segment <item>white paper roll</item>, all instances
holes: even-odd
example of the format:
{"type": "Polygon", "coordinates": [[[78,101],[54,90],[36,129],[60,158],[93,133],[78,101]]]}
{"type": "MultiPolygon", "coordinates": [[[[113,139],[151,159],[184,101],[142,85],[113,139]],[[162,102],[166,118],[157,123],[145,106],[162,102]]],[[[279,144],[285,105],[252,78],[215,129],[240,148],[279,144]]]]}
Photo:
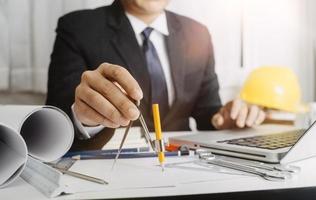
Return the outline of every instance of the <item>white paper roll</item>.
{"type": "Polygon", "coordinates": [[[0,122],[2,125],[0,128],[0,187],[5,185],[19,175],[24,168],[27,158],[27,153],[31,156],[43,162],[48,162],[56,160],[63,156],[70,148],[73,142],[74,136],[74,129],[71,121],[65,113],[59,109],[51,106],[33,106],[11,105],[0,106],[0,122]]]}
{"type": "Polygon", "coordinates": [[[27,148],[26,144],[21,136],[14,130],[0,123],[0,161],[1,159],[0,166],[0,188],[5,186],[9,184],[19,176],[25,167],[27,159],[27,148]]]}

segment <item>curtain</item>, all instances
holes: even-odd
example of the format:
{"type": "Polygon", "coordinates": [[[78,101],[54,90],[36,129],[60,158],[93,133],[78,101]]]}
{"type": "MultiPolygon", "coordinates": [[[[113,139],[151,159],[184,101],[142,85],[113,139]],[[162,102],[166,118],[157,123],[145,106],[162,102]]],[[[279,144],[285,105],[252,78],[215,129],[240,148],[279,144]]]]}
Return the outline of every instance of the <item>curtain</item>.
{"type": "Polygon", "coordinates": [[[47,73],[50,57],[55,37],[55,30],[58,18],[64,14],[72,11],[87,8],[92,8],[110,4],[113,0],[25,0],[0,0],[0,25],[1,29],[0,34],[0,90],[20,91],[45,92],[47,81],[47,73]]]}
{"type": "Polygon", "coordinates": [[[8,49],[9,43],[9,31],[8,33],[9,28],[7,12],[7,8],[5,3],[4,0],[0,0],[0,25],[1,29],[0,34],[0,90],[4,90],[8,88],[9,86],[9,59],[9,47],[8,49]]]}
{"type": "MultiPolygon", "coordinates": [[[[15,81],[21,77],[24,79],[30,80],[30,69],[29,71],[31,65],[30,60],[30,43],[29,12],[26,11],[29,5],[26,0],[17,1],[1,0],[0,3],[0,25],[1,23],[0,44],[1,48],[0,61],[1,76],[0,87],[2,89],[9,89],[12,82],[15,86],[15,81]]],[[[30,82],[26,80],[23,84],[23,88],[30,88],[30,82]]]]}

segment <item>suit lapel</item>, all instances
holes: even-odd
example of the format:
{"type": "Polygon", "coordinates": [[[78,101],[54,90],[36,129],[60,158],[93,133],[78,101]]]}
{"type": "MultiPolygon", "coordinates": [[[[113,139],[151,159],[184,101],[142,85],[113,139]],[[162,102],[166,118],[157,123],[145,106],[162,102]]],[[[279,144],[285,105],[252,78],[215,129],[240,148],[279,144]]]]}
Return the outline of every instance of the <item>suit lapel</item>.
{"type": "Polygon", "coordinates": [[[163,122],[165,124],[171,121],[176,111],[179,104],[179,99],[183,98],[184,79],[185,71],[185,54],[186,56],[185,48],[186,50],[184,39],[183,30],[182,32],[180,24],[174,16],[170,16],[170,13],[166,12],[168,27],[169,31],[169,35],[166,39],[167,48],[172,76],[174,86],[175,90],[175,100],[163,122]]]}
{"type": "Polygon", "coordinates": [[[138,44],[132,27],[124,13],[123,9],[120,4],[119,1],[115,1],[112,6],[115,6],[115,9],[112,9],[113,11],[112,15],[109,16],[108,23],[113,29],[115,33],[113,37],[110,42],[121,58],[125,64],[127,68],[133,76],[138,82],[142,89],[144,94],[144,98],[142,102],[142,106],[149,105],[150,89],[150,82],[144,56],[143,55],[141,49],[138,44]]]}
{"type": "MultiPolygon", "coordinates": [[[[130,23],[125,15],[122,7],[118,1],[114,1],[113,5],[112,13],[108,15],[108,24],[113,28],[114,34],[110,42],[125,64],[127,68],[139,83],[144,93],[144,98],[141,105],[142,112],[150,118],[151,109],[150,100],[150,81],[145,59],[136,39],[135,34],[130,23]]],[[[180,24],[175,17],[166,11],[167,20],[169,32],[169,36],[166,39],[166,43],[172,76],[175,92],[175,100],[168,113],[161,123],[164,125],[171,122],[179,107],[179,99],[184,98],[183,90],[184,84],[186,47],[183,41],[184,37],[180,24]]],[[[152,120],[148,121],[150,126],[152,125],[152,120]]]]}

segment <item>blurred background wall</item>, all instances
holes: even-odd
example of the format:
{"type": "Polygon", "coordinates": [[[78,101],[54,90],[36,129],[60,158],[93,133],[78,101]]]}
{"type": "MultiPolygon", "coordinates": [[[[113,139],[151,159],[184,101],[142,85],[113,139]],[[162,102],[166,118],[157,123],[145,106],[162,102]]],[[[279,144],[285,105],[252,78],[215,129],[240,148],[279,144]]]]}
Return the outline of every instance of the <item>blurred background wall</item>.
{"type": "MultiPolygon", "coordinates": [[[[219,76],[222,97],[224,102],[238,94],[239,89],[247,75],[252,69],[264,65],[270,65],[287,66],[291,68],[297,73],[302,87],[304,100],[309,101],[315,100],[316,51],[316,0],[310,0],[177,0],[171,0],[168,9],[195,19],[206,25],[211,33],[214,45],[216,62],[216,70],[219,76]]],[[[110,4],[113,0],[0,0],[0,103],[14,103],[37,104],[44,103],[46,88],[48,66],[55,37],[55,30],[58,18],[64,14],[74,10],[97,7],[110,4]]]]}

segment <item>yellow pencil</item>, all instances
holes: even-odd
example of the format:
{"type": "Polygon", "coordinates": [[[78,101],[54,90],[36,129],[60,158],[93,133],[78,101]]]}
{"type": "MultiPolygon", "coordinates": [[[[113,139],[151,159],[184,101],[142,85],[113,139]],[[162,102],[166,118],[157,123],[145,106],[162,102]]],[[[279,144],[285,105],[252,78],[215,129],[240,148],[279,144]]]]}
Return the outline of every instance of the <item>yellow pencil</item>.
{"type": "Polygon", "coordinates": [[[164,145],[162,141],[163,140],[161,128],[161,124],[159,110],[159,105],[157,104],[153,104],[152,107],[153,112],[154,124],[156,136],[156,141],[159,141],[156,144],[158,143],[160,147],[158,149],[158,156],[159,162],[161,166],[163,171],[164,171],[164,163],[165,157],[163,149],[164,149],[163,146],[164,145]]]}

